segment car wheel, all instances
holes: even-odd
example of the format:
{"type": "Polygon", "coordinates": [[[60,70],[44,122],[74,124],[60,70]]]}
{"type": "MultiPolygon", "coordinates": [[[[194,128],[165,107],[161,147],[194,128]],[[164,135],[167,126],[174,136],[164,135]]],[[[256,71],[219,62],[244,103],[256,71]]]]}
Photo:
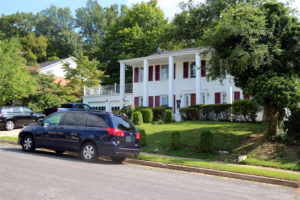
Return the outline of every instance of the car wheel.
{"type": "Polygon", "coordinates": [[[124,157],[111,157],[112,161],[115,163],[121,164],[126,158],[124,157]]]}
{"type": "Polygon", "coordinates": [[[65,152],[60,150],[59,150],[55,150],[55,151],[57,155],[61,155],[65,152]]]}
{"type": "Polygon", "coordinates": [[[33,137],[30,135],[25,135],[23,138],[21,143],[23,151],[27,152],[31,152],[35,150],[35,147],[33,137]]]}
{"type": "Polygon", "coordinates": [[[87,143],[84,143],[81,149],[81,158],[85,161],[91,162],[96,160],[98,157],[98,155],[97,148],[95,144],[90,142],[85,142],[87,143]]]}
{"type": "Polygon", "coordinates": [[[5,126],[6,130],[10,131],[14,129],[15,127],[15,123],[12,121],[10,120],[6,122],[5,126]]]}

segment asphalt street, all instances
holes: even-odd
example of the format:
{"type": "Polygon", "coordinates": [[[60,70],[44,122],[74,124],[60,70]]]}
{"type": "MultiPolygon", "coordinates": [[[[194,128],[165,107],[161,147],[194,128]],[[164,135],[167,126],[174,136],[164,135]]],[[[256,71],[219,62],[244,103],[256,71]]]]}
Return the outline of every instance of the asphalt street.
{"type": "Polygon", "coordinates": [[[114,164],[109,161],[100,160],[95,163],[88,163],[81,161],[78,156],[66,155],[59,156],[50,152],[38,151],[34,153],[26,153],[22,151],[20,147],[6,144],[0,144],[0,200],[12,200],[16,199],[29,200],[59,199],[68,200],[82,199],[85,200],[98,199],[113,200],[125,199],[154,200],[187,200],[191,199],[196,200],[205,199],[218,200],[233,200],[237,199],[246,200],[267,200],[271,199],[286,200],[300,200],[300,194],[295,189],[258,183],[225,178],[161,169],[129,164],[114,164]]]}

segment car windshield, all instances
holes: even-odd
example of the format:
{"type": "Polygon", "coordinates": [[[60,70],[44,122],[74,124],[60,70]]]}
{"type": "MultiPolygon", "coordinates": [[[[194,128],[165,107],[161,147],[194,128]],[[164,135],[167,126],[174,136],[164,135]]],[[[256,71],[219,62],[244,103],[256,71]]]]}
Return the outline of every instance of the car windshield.
{"type": "Polygon", "coordinates": [[[112,119],[114,126],[115,127],[119,129],[127,131],[136,132],[136,129],[132,123],[128,118],[119,116],[112,116],[112,119]]]}

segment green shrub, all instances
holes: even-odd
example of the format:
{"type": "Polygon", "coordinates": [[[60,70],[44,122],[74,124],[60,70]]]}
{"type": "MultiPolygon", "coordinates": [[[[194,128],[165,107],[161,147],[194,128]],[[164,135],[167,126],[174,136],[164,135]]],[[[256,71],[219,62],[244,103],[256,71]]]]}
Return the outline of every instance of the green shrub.
{"type": "Polygon", "coordinates": [[[135,106],[133,105],[128,105],[130,106],[123,107],[120,111],[121,113],[125,113],[126,116],[130,119],[132,119],[132,115],[135,110],[135,106]]]}
{"type": "Polygon", "coordinates": [[[181,148],[181,136],[180,132],[176,131],[171,133],[170,149],[175,150],[177,150],[181,148]]]}
{"type": "Polygon", "coordinates": [[[213,151],[213,135],[208,129],[207,131],[203,131],[200,135],[199,140],[199,148],[201,152],[209,153],[213,151]]]}
{"type": "Polygon", "coordinates": [[[202,105],[199,109],[199,118],[200,120],[217,121],[230,121],[231,111],[231,104],[210,104],[208,105],[202,105]]]}
{"type": "Polygon", "coordinates": [[[135,125],[139,125],[143,124],[143,117],[141,112],[139,111],[135,111],[132,116],[132,121],[135,125]]]}
{"type": "Polygon", "coordinates": [[[147,136],[145,130],[146,129],[138,128],[139,133],[141,134],[140,145],[141,146],[146,146],[147,142],[146,144],[147,138],[147,136]]]}
{"type": "Polygon", "coordinates": [[[232,107],[233,120],[236,121],[241,121],[239,120],[246,121],[250,121],[255,122],[257,115],[258,110],[259,112],[259,105],[255,102],[251,100],[245,99],[241,100],[238,100],[233,102],[232,107]]]}
{"type": "Polygon", "coordinates": [[[181,119],[184,121],[190,121],[199,120],[199,109],[194,107],[189,107],[187,108],[181,108],[180,111],[181,119]]]}
{"type": "Polygon", "coordinates": [[[300,142],[300,109],[299,107],[294,109],[291,112],[291,114],[288,119],[284,124],[284,128],[287,132],[287,136],[300,142]]]}
{"type": "Polygon", "coordinates": [[[166,110],[164,118],[164,122],[167,123],[169,123],[173,121],[173,115],[171,110],[166,110]]]}
{"type": "Polygon", "coordinates": [[[164,120],[164,118],[166,110],[172,110],[168,107],[154,107],[152,108],[153,116],[153,120],[156,121],[160,120],[164,120]]]}
{"type": "Polygon", "coordinates": [[[153,120],[153,113],[151,109],[147,108],[144,108],[139,110],[142,114],[143,118],[143,122],[146,123],[151,123],[153,120]]]}

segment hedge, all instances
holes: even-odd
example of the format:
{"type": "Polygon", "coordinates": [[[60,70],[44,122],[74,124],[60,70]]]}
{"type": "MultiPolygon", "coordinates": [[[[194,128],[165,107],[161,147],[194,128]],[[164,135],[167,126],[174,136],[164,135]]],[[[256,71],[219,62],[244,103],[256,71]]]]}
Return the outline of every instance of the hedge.
{"type": "Polygon", "coordinates": [[[252,100],[245,99],[241,100],[237,100],[233,102],[232,107],[232,116],[233,121],[250,121],[255,122],[256,120],[257,114],[259,110],[259,105],[255,102],[252,100]]]}
{"type": "Polygon", "coordinates": [[[153,120],[155,121],[164,120],[164,118],[166,110],[172,110],[172,108],[168,107],[153,107],[152,109],[151,107],[153,114],[153,120]]]}
{"type": "Polygon", "coordinates": [[[153,113],[151,109],[147,108],[144,108],[139,110],[142,114],[143,118],[143,122],[146,123],[151,123],[153,120],[153,113]]]}
{"type": "Polygon", "coordinates": [[[138,128],[138,130],[141,136],[140,141],[140,146],[146,146],[147,144],[147,136],[145,131],[146,130],[142,128],[138,128]]]}
{"type": "Polygon", "coordinates": [[[164,122],[167,123],[169,123],[173,121],[173,117],[172,110],[166,110],[164,118],[164,122]]]}
{"type": "Polygon", "coordinates": [[[300,109],[299,107],[291,110],[291,114],[288,119],[284,124],[284,128],[287,132],[287,136],[299,142],[300,142],[300,109]]]}
{"type": "Polygon", "coordinates": [[[139,111],[135,111],[132,116],[132,120],[133,124],[138,125],[144,124],[143,123],[143,117],[141,112],[139,111]]]}

